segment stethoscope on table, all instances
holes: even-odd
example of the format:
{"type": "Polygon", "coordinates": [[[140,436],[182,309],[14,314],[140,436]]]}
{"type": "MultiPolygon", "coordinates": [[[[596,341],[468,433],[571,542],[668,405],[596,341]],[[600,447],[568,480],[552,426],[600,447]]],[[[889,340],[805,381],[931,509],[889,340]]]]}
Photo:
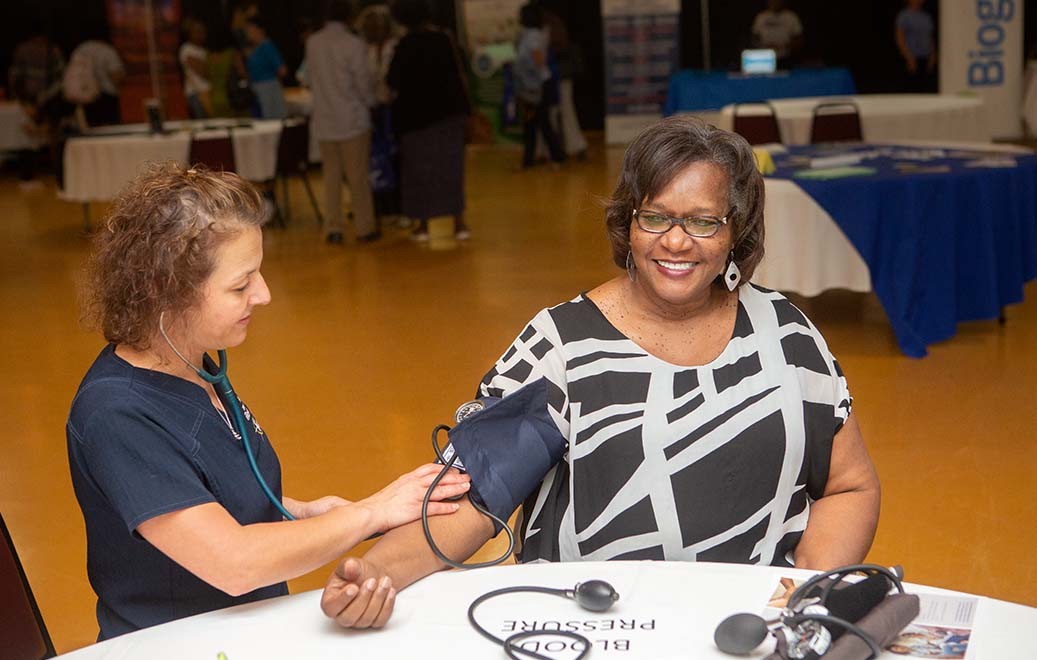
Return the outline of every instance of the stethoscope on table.
{"type": "Polygon", "coordinates": [[[227,359],[226,350],[218,349],[218,366],[215,374],[196,366],[180,353],[165,332],[160,313],[159,322],[159,330],[166,343],[181,360],[201,378],[210,384],[222,394],[231,409],[228,421],[231,428],[240,437],[253,475],[266,497],[287,520],[295,520],[269,486],[260,471],[250,443],[241,404],[227,376],[227,359]]]}

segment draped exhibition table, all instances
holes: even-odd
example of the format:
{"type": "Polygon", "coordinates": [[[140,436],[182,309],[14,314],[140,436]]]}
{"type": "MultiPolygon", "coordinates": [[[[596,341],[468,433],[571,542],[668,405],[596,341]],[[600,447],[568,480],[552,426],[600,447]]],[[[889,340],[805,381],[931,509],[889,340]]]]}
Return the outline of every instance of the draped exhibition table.
{"type": "MultiPolygon", "coordinates": [[[[787,145],[809,145],[813,112],[817,104],[849,100],[857,105],[861,119],[863,138],[869,142],[909,140],[942,140],[990,142],[991,136],[981,98],[952,95],[926,94],[875,94],[850,96],[783,99],[770,101],[778,118],[783,143],[787,145]]],[[[734,105],[727,105],[721,111],[717,126],[732,131],[734,105]]],[[[752,114],[754,108],[744,108],[738,112],[752,114]]]]}
{"type": "MultiPolygon", "coordinates": [[[[805,578],[811,574],[793,569],[710,563],[617,561],[517,565],[433,575],[400,592],[390,624],[381,631],[350,631],[339,629],[320,613],[318,590],[196,616],[126,635],[63,656],[74,660],[187,659],[215,660],[221,652],[228,660],[382,658],[498,658],[505,654],[470,628],[466,615],[469,604],[480,595],[502,587],[524,585],[572,589],[577,582],[600,578],[612,584],[621,597],[608,613],[585,612],[571,600],[545,594],[516,594],[495,598],[481,605],[476,614],[479,623],[501,638],[525,629],[579,629],[592,643],[590,658],[730,659],[715,647],[712,635],[717,624],[733,612],[762,612],[782,577],[805,578]]],[[[952,608],[970,613],[968,629],[957,634],[966,637],[971,660],[1014,658],[1031,646],[1030,633],[1037,627],[1037,609],[929,587],[904,585],[922,598],[922,613],[914,624],[936,623],[934,610],[952,608]]],[[[556,658],[572,658],[574,653],[554,653],[564,643],[556,640],[551,647],[546,638],[527,647],[556,658]]],[[[774,642],[769,640],[751,657],[762,658],[774,642]]],[[[902,657],[886,652],[882,658],[902,657]]]]}
{"type": "Polygon", "coordinates": [[[827,68],[823,69],[796,69],[768,74],[758,74],[748,75],[737,73],[682,70],[671,76],[663,114],[667,116],[676,113],[716,109],[735,103],[759,102],[770,99],[854,94],[856,90],[850,70],[843,68],[827,68]]]}
{"type": "Polygon", "coordinates": [[[1024,283],[1037,277],[1037,156],[1017,149],[1012,153],[989,144],[982,152],[945,144],[945,148],[868,145],[793,147],[787,153],[773,155],[778,170],[767,178],[766,255],[753,280],[770,288],[812,295],[833,287],[861,291],[873,289],[885,309],[902,352],[913,357],[925,356],[927,346],[953,336],[959,321],[997,318],[1003,306],[1022,301],[1024,283]],[[845,166],[866,168],[862,170],[844,170],[845,166]],[[846,160],[863,156],[858,164],[846,160]]]}
{"type": "Polygon", "coordinates": [[[38,148],[40,142],[30,134],[31,121],[20,103],[13,101],[1,101],[0,106],[0,151],[12,151],[38,148]]]}
{"type": "Polygon", "coordinates": [[[146,124],[120,125],[91,130],[89,135],[71,138],[65,143],[64,160],[64,187],[60,195],[64,200],[77,202],[106,201],[114,198],[122,187],[134,177],[145,163],[152,161],[173,160],[187,165],[191,141],[231,137],[233,146],[237,173],[250,181],[266,181],[274,178],[276,172],[277,152],[281,129],[280,120],[255,120],[248,122],[229,120],[166,121],[164,134],[151,134],[146,124]]]}

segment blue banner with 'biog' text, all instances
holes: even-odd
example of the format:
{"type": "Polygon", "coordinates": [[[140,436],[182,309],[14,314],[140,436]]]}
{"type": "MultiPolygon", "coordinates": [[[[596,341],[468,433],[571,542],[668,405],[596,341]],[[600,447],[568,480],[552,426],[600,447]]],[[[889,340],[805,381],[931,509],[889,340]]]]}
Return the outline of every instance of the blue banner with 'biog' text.
{"type": "Polygon", "coordinates": [[[991,136],[995,138],[1016,138],[1022,134],[1021,111],[1023,92],[1023,0],[941,0],[939,40],[940,92],[947,94],[968,93],[983,98],[991,136]]]}

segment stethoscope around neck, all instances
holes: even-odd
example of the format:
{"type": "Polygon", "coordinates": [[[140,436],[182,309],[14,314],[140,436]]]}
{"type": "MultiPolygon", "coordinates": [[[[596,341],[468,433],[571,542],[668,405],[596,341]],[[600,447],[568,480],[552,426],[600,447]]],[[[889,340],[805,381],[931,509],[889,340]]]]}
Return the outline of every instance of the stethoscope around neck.
{"type": "Polygon", "coordinates": [[[260,472],[249,438],[241,404],[227,376],[227,359],[226,350],[218,349],[218,366],[215,373],[211,373],[195,365],[179,352],[166,333],[163,324],[164,312],[160,314],[158,326],[161,335],[174,354],[202,379],[213,386],[222,395],[230,408],[231,429],[239,435],[253,475],[266,497],[287,520],[295,520],[294,516],[284,507],[281,501],[273,492],[260,472]]]}

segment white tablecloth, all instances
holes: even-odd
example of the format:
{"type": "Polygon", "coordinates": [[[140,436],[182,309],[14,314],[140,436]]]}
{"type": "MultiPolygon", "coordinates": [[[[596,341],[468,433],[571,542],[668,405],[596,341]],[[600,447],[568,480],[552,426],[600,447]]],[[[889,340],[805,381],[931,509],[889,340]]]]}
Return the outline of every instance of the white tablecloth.
{"type": "MultiPolygon", "coordinates": [[[[813,296],[830,289],[844,289],[861,292],[871,291],[871,282],[868,269],[862,258],[829,214],[792,181],[765,178],[766,193],[765,216],[765,255],[752,278],[753,282],[775,290],[813,296]]],[[[993,150],[1006,152],[1029,153],[1028,149],[1010,145],[969,142],[942,142],[900,140],[895,143],[911,146],[993,150]]]]}
{"type": "Polygon", "coordinates": [[[250,181],[266,181],[274,178],[276,172],[277,152],[281,129],[280,120],[258,120],[246,127],[208,120],[204,122],[166,122],[165,127],[173,132],[162,135],[150,135],[145,124],[122,125],[93,131],[91,136],[72,138],[66,142],[64,157],[64,189],[61,194],[63,199],[76,202],[106,201],[114,198],[125,184],[129,182],[147,161],[173,160],[187,165],[193,129],[195,139],[201,140],[231,136],[233,145],[237,173],[250,181]]]}
{"type": "MultiPolygon", "coordinates": [[[[986,120],[982,98],[948,95],[911,94],[887,95],[860,95],[848,97],[829,97],[782,99],[770,101],[777,115],[784,143],[790,145],[809,144],[813,109],[819,103],[846,99],[853,100],[859,108],[864,139],[869,142],[884,142],[906,140],[943,140],[989,142],[991,135],[986,120]]],[[[731,131],[734,106],[729,105],[722,109],[717,126],[731,131]]],[[[749,112],[752,108],[744,108],[739,112],[749,112]]]]}
{"type": "Polygon", "coordinates": [[[34,149],[38,147],[38,140],[30,136],[27,130],[32,124],[20,103],[12,101],[2,101],[0,105],[0,151],[10,151],[26,149],[34,149]]]}
{"type": "Polygon", "coordinates": [[[829,289],[844,289],[861,292],[870,291],[872,287],[868,268],[856,250],[827,212],[793,182],[786,180],[765,179],[766,193],[765,216],[765,255],[752,277],[752,281],[770,289],[810,296],[815,296],[829,289]]]}
{"type": "MultiPolygon", "coordinates": [[[[731,659],[715,647],[712,634],[717,624],[733,612],[761,612],[781,577],[807,577],[807,572],[767,567],[706,563],[617,561],[509,566],[432,575],[400,593],[390,625],[380,631],[346,631],[338,628],[320,612],[318,590],[201,615],[119,637],[63,656],[80,660],[216,658],[221,651],[229,660],[381,658],[497,658],[505,655],[471,628],[466,617],[468,605],[485,592],[506,586],[527,585],[572,589],[579,582],[595,579],[607,580],[621,596],[608,613],[583,612],[574,601],[546,594],[515,594],[493,599],[477,609],[477,620],[500,638],[526,627],[574,626],[582,629],[593,645],[591,658],[731,659]]],[[[1030,657],[1031,631],[1037,627],[1037,609],[978,596],[969,658],[979,660],[1030,657]]],[[[908,585],[908,592],[955,595],[942,590],[908,585]]],[[[900,657],[887,652],[881,657],[891,659],[900,657]]],[[[763,658],[762,649],[751,657],[763,658]]]]}

